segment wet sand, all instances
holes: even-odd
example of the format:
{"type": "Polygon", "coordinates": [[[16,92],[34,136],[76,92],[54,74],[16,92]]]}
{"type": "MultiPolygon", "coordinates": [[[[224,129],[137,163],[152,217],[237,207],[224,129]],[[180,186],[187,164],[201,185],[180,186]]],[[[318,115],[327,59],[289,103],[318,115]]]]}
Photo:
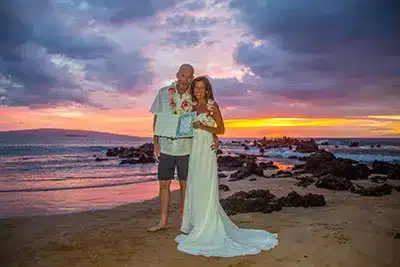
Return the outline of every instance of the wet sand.
{"type": "Polygon", "coordinates": [[[381,197],[364,197],[348,192],[319,189],[312,185],[307,188],[294,186],[296,179],[286,178],[258,178],[255,181],[244,180],[232,182],[223,179],[219,180],[231,188],[230,192],[221,192],[221,197],[225,197],[238,190],[267,189],[277,196],[283,196],[294,189],[301,194],[310,192],[324,194],[328,206],[315,208],[285,208],[281,211],[268,214],[256,213],[239,214],[230,217],[239,227],[258,228],[279,233],[279,245],[275,248],[257,255],[228,258],[210,258],[188,255],[178,251],[174,239],[179,233],[178,192],[173,192],[173,201],[171,207],[170,229],[155,233],[147,233],[147,228],[158,221],[159,215],[158,199],[120,206],[112,209],[59,215],[37,216],[0,220],[0,258],[1,266],[47,266],[51,267],[66,266],[131,266],[140,267],[152,266],[174,267],[178,265],[195,267],[214,266],[234,267],[257,266],[286,266],[324,267],[343,266],[372,266],[400,266],[400,239],[395,237],[400,230],[400,192],[394,192],[390,195],[381,197]]]}

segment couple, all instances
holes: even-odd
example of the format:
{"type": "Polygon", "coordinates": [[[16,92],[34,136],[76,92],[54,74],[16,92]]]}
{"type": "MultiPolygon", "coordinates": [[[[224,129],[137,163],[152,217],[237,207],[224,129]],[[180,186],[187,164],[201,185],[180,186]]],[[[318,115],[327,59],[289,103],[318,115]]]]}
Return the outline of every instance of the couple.
{"type": "MultiPolygon", "coordinates": [[[[181,211],[182,221],[181,230],[184,234],[178,235],[175,240],[178,244],[178,250],[189,254],[196,255],[224,257],[230,257],[253,254],[257,254],[264,250],[270,249],[278,244],[277,235],[263,230],[249,229],[241,229],[234,224],[224,211],[219,202],[217,157],[215,151],[218,147],[219,142],[216,135],[224,133],[225,129],[220,109],[214,101],[212,87],[207,77],[198,77],[193,79],[194,69],[189,63],[180,66],[176,75],[177,81],[170,86],[160,89],[150,111],[155,114],[162,112],[171,112],[176,113],[192,111],[198,112],[194,125],[196,135],[192,138],[180,139],[171,139],[154,136],[154,157],[159,158],[158,177],[160,186],[161,218],[160,222],[148,230],[154,232],[166,228],[168,219],[168,208],[170,200],[170,186],[176,167],[180,186],[181,198],[181,211]]],[[[154,116],[154,127],[157,116],[154,116]]]]}

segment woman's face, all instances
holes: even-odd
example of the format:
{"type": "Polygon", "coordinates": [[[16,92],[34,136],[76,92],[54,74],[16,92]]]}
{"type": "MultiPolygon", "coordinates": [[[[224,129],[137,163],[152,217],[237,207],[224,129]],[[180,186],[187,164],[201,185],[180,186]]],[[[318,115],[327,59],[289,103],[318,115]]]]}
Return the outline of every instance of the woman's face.
{"type": "Polygon", "coordinates": [[[203,81],[196,81],[194,87],[194,96],[195,96],[197,100],[201,100],[205,98],[206,94],[206,87],[203,81]]]}

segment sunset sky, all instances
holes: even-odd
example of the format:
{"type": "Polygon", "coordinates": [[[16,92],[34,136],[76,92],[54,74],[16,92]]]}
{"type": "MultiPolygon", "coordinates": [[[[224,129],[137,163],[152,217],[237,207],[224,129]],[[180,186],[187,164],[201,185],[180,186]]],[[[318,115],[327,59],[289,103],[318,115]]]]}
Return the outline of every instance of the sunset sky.
{"type": "Polygon", "coordinates": [[[216,100],[221,107],[226,126],[226,137],[290,136],[295,137],[400,137],[400,36],[398,28],[400,24],[400,5],[394,1],[362,0],[228,0],[193,1],[161,0],[48,0],[39,1],[7,0],[0,3],[0,131],[40,128],[57,128],[91,130],[141,136],[152,136],[152,117],[149,110],[158,89],[172,81],[180,64],[189,63],[195,67],[195,75],[208,75],[212,80],[216,100]]]}

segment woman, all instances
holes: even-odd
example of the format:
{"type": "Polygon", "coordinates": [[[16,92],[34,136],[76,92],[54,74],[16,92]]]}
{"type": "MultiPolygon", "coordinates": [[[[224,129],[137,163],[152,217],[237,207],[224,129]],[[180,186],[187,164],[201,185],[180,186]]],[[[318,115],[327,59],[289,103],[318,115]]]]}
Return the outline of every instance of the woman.
{"type": "Polygon", "coordinates": [[[198,114],[194,125],[196,129],[189,161],[189,171],[181,231],[185,233],[175,237],[180,251],[194,255],[229,257],[242,255],[257,254],[262,250],[270,249],[278,244],[277,235],[263,230],[243,229],[237,227],[225,213],[219,202],[217,157],[210,147],[213,141],[213,134],[223,134],[225,130],[223,121],[219,107],[214,101],[212,87],[207,77],[198,77],[191,82],[190,90],[194,103],[194,110],[198,114]]]}

